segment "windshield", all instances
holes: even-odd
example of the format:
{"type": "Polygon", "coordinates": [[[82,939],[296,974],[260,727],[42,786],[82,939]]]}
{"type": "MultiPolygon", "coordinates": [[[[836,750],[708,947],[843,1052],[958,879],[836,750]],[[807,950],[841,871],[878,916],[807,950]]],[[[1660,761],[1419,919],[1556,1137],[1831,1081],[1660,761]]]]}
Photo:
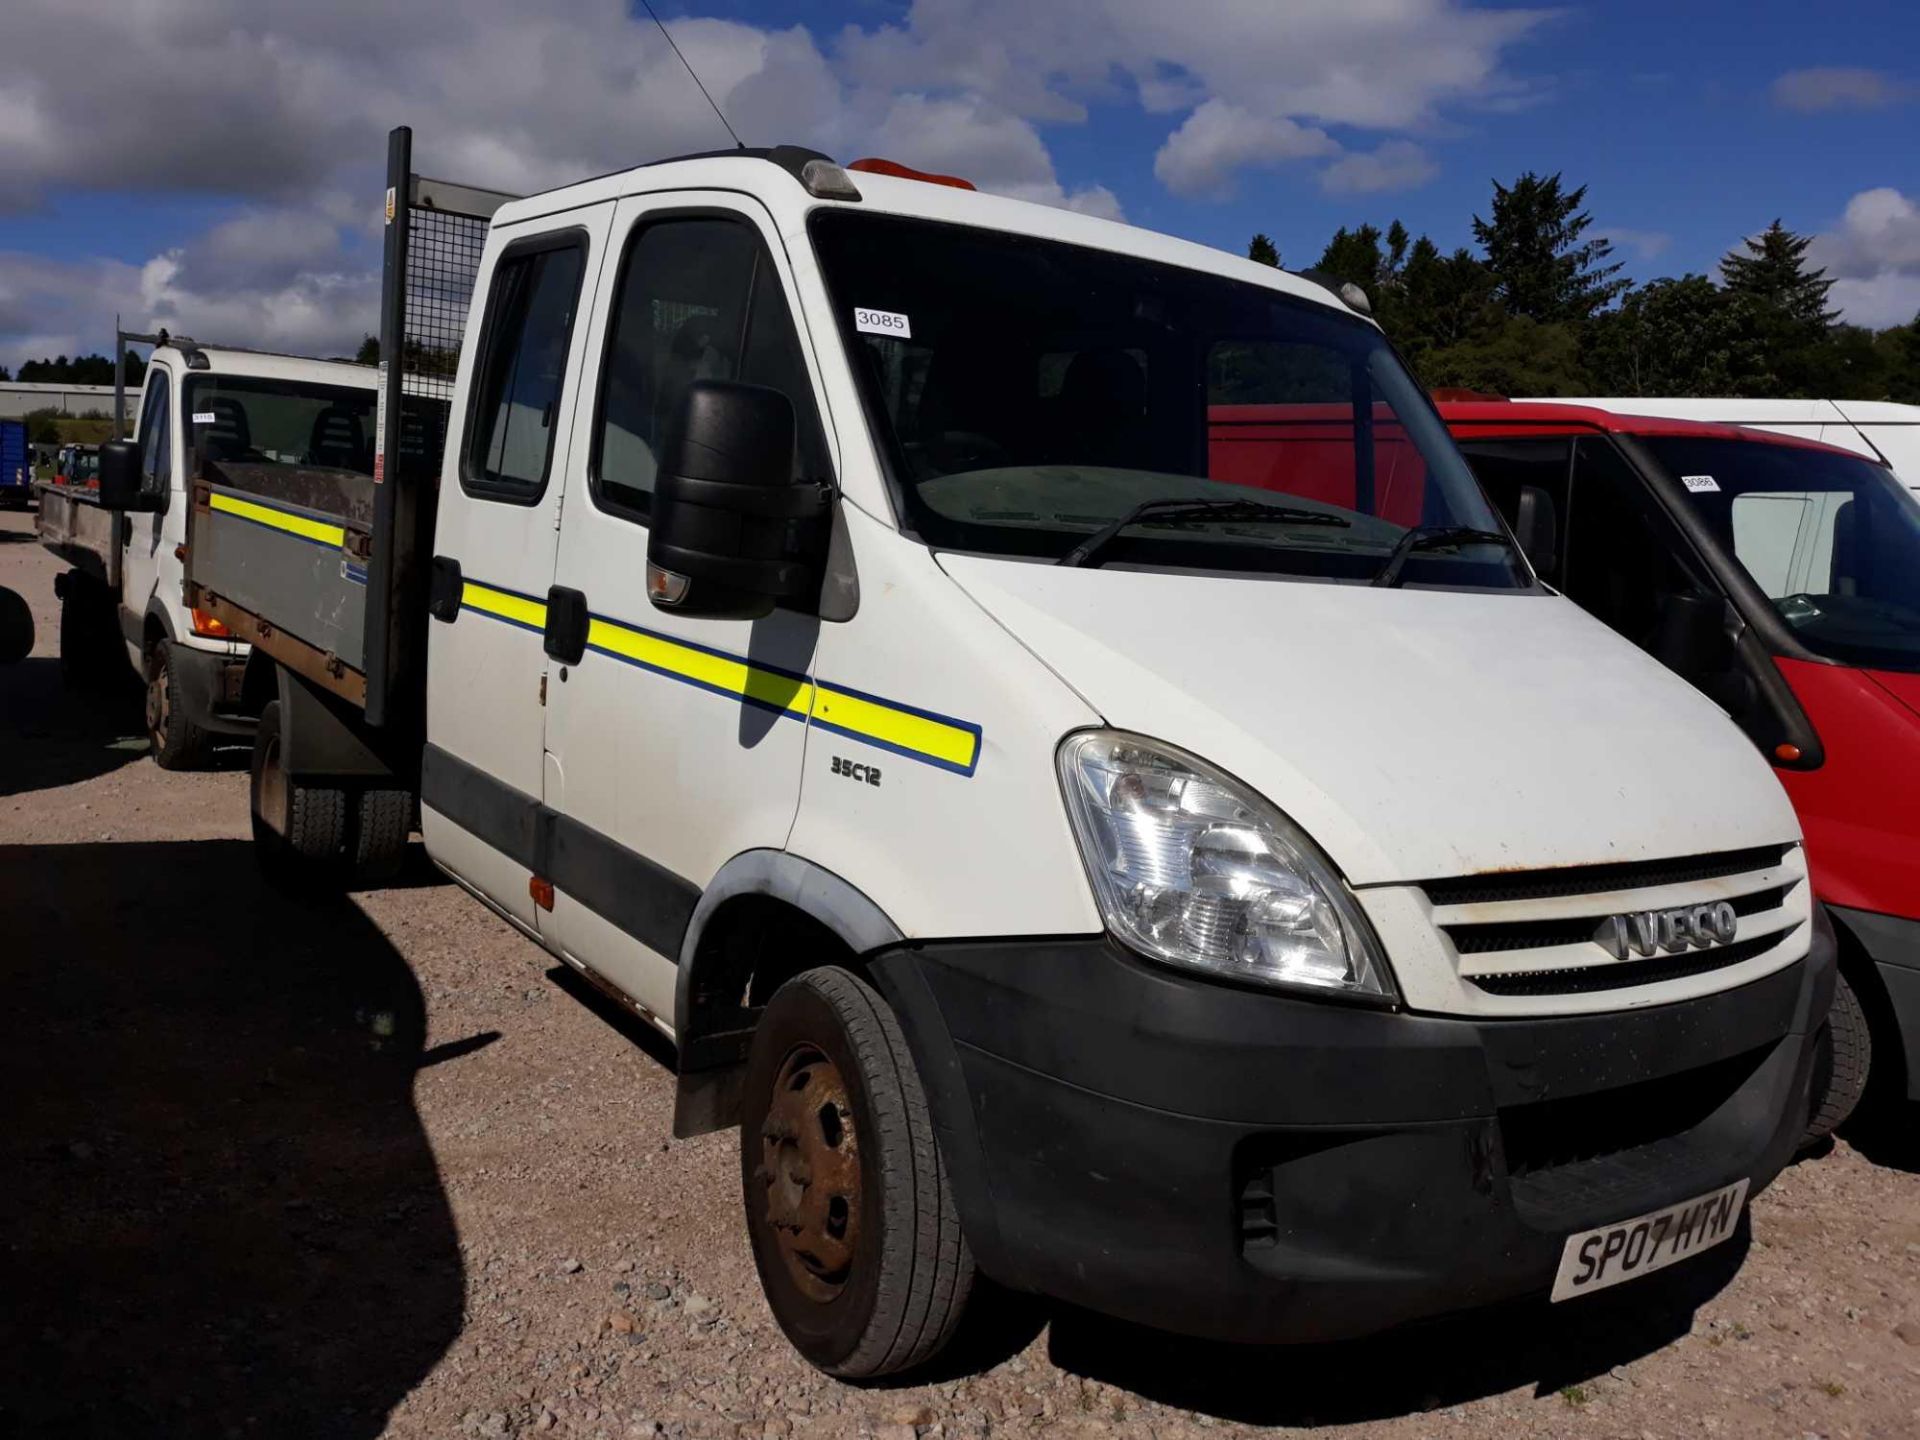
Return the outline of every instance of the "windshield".
{"type": "Polygon", "coordinates": [[[1833,659],[1869,667],[1909,671],[1920,669],[1920,502],[1881,465],[1849,455],[1757,441],[1646,436],[1641,442],[1678,481],[1693,507],[1732,552],[1798,638],[1810,650],[1833,659]]]}
{"type": "MultiPolygon", "coordinates": [[[[1364,579],[1376,577],[1410,531],[1452,527],[1499,532],[1502,527],[1436,415],[1378,330],[1336,309],[1192,270],[1020,235],[836,209],[815,214],[810,230],[905,524],[932,546],[1057,560],[1147,500],[1236,500],[1251,505],[1200,512],[1156,506],[1101,547],[1107,563],[1364,579]]],[[[1403,558],[1402,583],[1514,587],[1529,583],[1523,566],[1503,544],[1471,541],[1417,549],[1403,558]]]]}

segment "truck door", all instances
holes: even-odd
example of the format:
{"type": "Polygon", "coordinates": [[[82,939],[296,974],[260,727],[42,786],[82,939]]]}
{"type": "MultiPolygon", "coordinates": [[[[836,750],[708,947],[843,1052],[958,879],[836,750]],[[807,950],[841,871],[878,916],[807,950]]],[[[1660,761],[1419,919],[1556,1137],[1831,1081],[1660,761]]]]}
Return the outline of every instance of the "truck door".
{"type": "Polygon", "coordinates": [[[177,457],[180,429],[172,412],[173,394],[169,370],[155,364],[150,369],[141,405],[138,438],[141,453],[142,495],[164,497],[162,510],[125,515],[120,603],[133,665],[144,674],[142,648],[144,617],[156,587],[167,510],[184,501],[173,493],[176,475],[184,460],[177,457]]]}
{"type": "Polygon", "coordinates": [[[597,389],[590,430],[572,453],[556,585],[579,596],[591,623],[580,664],[559,668],[549,691],[547,797],[555,819],[555,926],[564,951],[617,984],[658,1017],[672,1017],[677,948],[700,891],[725,861],[745,849],[784,846],[798,805],[810,668],[819,621],[781,609],[755,622],[680,617],[653,608],[645,589],[649,504],[663,437],[693,379],[738,380],[782,389],[794,402],[799,433],[794,465],[811,478],[833,474],[784,250],[766,213],[740,195],[679,195],[668,205],[647,196],[620,202],[609,252],[620,257],[590,343],[597,389]]]}
{"type": "Polygon", "coordinates": [[[463,410],[443,463],[434,547],[436,584],[459,575],[452,607],[438,613],[428,644],[427,743],[422,774],[423,831],[430,854],[530,929],[541,923],[529,886],[543,785],[545,694],[549,683],[545,636],[547,605],[587,327],[578,320],[591,306],[595,276],[612,206],[608,205],[495,233],[476,299],[477,341],[454,404],[463,410]]]}

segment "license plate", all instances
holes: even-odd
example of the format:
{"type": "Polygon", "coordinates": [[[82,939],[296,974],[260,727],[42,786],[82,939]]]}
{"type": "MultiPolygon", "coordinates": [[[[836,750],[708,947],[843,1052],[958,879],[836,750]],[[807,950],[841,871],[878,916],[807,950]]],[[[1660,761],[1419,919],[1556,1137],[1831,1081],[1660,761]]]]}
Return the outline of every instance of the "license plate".
{"type": "Polygon", "coordinates": [[[1550,1300],[1558,1302],[1606,1288],[1656,1271],[1721,1243],[1733,1234],[1744,1205],[1749,1180],[1743,1179],[1720,1190],[1653,1212],[1575,1235],[1567,1239],[1550,1300]]]}

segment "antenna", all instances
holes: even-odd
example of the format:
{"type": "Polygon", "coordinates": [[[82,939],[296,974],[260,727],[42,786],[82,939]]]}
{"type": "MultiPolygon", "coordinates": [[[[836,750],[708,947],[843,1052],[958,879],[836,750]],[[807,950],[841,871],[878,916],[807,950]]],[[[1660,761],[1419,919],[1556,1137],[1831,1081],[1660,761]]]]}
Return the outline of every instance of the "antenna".
{"type": "Polygon", "coordinates": [[[743,150],[747,148],[680,49],[654,9],[651,0],[642,0],[642,4],[675,55],[681,62],[720,122],[734,141],[737,148],[743,150]]]}

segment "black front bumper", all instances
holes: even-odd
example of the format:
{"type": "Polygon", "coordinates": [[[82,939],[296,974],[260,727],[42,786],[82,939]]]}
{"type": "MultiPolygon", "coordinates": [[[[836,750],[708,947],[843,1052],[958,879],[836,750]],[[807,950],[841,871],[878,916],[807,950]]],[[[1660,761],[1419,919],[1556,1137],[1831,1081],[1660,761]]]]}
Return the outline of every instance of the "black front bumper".
{"type": "Polygon", "coordinates": [[[194,649],[182,643],[171,646],[170,663],[173,670],[177,698],[194,724],[209,733],[230,737],[250,737],[255,733],[258,718],[241,712],[240,708],[246,657],[194,649]]]}
{"type": "Polygon", "coordinates": [[[926,1085],[961,1217],[982,1269],[1002,1283],[1156,1327],[1220,1339],[1301,1342],[1350,1338],[1421,1318],[1549,1290],[1567,1235],[1681,1201],[1746,1176],[1757,1193],[1789,1160],[1806,1123],[1812,1039],[1831,1001],[1834,946],[1823,920],[1809,959],[1735,991],[1641,1011],[1539,1020],[1480,1021],[1411,1015],[1230,988],[1152,966],[1104,938],[916,944],[877,956],[871,972],[901,1018],[926,1085]]]}

